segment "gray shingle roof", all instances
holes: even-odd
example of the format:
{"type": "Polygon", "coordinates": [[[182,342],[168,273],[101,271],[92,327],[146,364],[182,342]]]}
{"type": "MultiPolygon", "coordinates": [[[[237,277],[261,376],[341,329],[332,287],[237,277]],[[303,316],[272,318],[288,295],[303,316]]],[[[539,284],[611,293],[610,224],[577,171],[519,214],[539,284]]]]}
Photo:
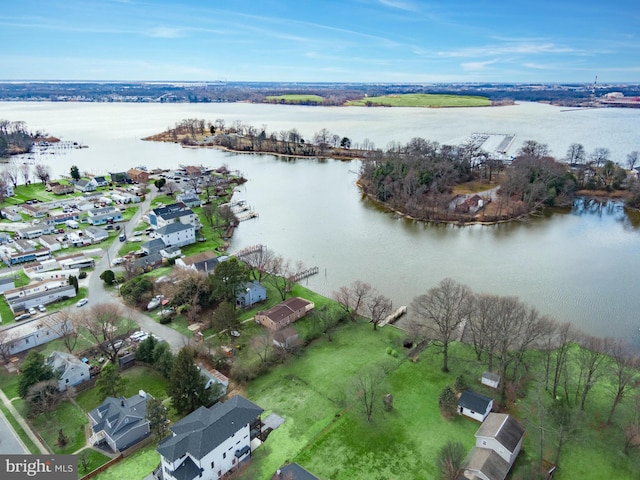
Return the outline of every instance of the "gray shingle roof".
{"type": "Polygon", "coordinates": [[[219,403],[209,408],[201,407],[190,414],[175,424],[171,429],[174,435],[166,438],[161,441],[157,449],[158,453],[172,462],[176,460],[186,453],[199,460],[217,447],[223,442],[255,419],[262,413],[263,409],[241,396],[237,395],[224,403],[219,403]]]}
{"type": "Polygon", "coordinates": [[[476,433],[476,437],[495,437],[497,441],[511,452],[514,452],[515,448],[525,432],[525,428],[516,420],[508,414],[491,413],[482,424],[476,433]]]}
{"type": "Polygon", "coordinates": [[[186,225],[179,222],[174,222],[160,228],[156,231],[158,235],[165,235],[191,229],[195,229],[193,225],[186,225]]]}
{"type": "Polygon", "coordinates": [[[486,412],[488,406],[492,399],[491,398],[473,391],[471,390],[466,390],[462,392],[457,405],[476,412],[486,412]]]}
{"type": "Polygon", "coordinates": [[[490,449],[474,447],[470,452],[465,463],[465,468],[474,471],[482,472],[486,477],[492,480],[503,480],[509,471],[510,465],[501,457],[497,453],[490,449]]]}
{"type": "Polygon", "coordinates": [[[146,401],[152,397],[148,394],[144,397],[137,395],[127,399],[121,398],[107,397],[103,403],[98,407],[92,410],[89,414],[97,423],[93,428],[94,433],[104,430],[111,438],[115,440],[123,435],[128,431],[133,428],[148,422],[146,418],[146,401]]]}

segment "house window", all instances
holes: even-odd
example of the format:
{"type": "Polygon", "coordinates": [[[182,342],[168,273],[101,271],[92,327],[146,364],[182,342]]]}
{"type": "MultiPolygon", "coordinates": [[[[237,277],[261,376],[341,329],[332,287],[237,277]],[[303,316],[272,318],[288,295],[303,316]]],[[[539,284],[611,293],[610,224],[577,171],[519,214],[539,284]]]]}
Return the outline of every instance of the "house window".
{"type": "Polygon", "coordinates": [[[223,452],[223,459],[226,459],[226,452],[223,452]]]}
{"type": "Polygon", "coordinates": [[[69,383],[69,379],[67,378],[65,381],[65,383],[69,383]]]}
{"type": "Polygon", "coordinates": [[[214,467],[214,463],[212,460],[211,465],[211,469],[215,468],[214,467]]]}

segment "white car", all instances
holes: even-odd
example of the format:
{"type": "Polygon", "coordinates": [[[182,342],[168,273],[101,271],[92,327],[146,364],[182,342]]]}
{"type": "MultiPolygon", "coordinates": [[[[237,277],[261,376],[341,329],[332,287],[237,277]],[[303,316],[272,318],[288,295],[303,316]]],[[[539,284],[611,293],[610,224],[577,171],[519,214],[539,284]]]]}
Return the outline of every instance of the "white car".
{"type": "Polygon", "coordinates": [[[113,265],[118,265],[124,263],[124,259],[121,257],[117,257],[113,259],[112,264],[113,265]]]}
{"type": "Polygon", "coordinates": [[[32,314],[32,316],[37,314],[37,312],[35,308],[31,307],[28,311],[31,316],[32,314]]]}
{"type": "Polygon", "coordinates": [[[46,309],[44,305],[39,305],[38,308],[39,311],[42,312],[46,312],[46,309]]]}
{"type": "Polygon", "coordinates": [[[88,303],[88,299],[85,298],[80,300],[76,303],[76,307],[80,308],[88,303]]]}

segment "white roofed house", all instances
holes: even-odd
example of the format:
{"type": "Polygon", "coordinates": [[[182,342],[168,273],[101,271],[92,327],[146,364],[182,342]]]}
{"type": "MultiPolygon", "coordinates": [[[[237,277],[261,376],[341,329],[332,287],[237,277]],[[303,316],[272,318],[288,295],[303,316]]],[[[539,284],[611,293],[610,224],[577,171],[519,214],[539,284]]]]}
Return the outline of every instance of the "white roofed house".
{"type": "Polygon", "coordinates": [[[238,394],[224,403],[218,403],[209,408],[201,407],[174,424],[170,428],[172,435],[162,440],[156,448],[161,457],[162,479],[170,480],[219,479],[249,459],[251,455],[251,441],[259,435],[261,427],[260,416],[264,410],[238,394]]]}
{"type": "Polygon", "coordinates": [[[9,349],[9,354],[13,355],[47,343],[61,337],[72,328],[69,318],[57,312],[33,319],[10,325],[2,329],[3,342],[10,344],[9,349]]]}
{"type": "Polygon", "coordinates": [[[79,384],[90,379],[90,372],[89,365],[83,362],[73,355],[65,352],[53,351],[47,358],[46,362],[56,374],[58,381],[58,389],[63,392],[68,388],[79,384]]]}
{"type": "Polygon", "coordinates": [[[98,243],[108,239],[109,235],[108,231],[102,228],[94,226],[89,226],[84,230],[84,234],[92,240],[92,243],[98,243]]]}
{"type": "Polygon", "coordinates": [[[84,193],[96,191],[98,186],[95,179],[81,179],[76,182],[74,186],[76,190],[84,193]]]}

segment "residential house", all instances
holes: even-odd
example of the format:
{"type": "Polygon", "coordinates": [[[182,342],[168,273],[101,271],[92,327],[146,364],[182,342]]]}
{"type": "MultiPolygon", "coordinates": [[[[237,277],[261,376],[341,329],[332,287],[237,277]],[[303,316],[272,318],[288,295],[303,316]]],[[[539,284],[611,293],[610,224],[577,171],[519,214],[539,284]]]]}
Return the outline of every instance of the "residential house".
{"type": "Polygon", "coordinates": [[[65,224],[68,220],[75,221],[79,221],[80,217],[78,212],[69,212],[65,213],[49,216],[44,222],[50,225],[61,225],[65,224]]]}
{"type": "Polygon", "coordinates": [[[504,480],[515,461],[522,447],[525,429],[521,424],[508,414],[491,413],[482,424],[476,433],[476,445],[470,452],[464,462],[463,471],[463,478],[471,480],[504,480]]]}
{"type": "Polygon", "coordinates": [[[302,318],[310,311],[314,308],[314,303],[298,297],[294,297],[284,301],[277,305],[266,311],[260,311],[256,313],[255,320],[271,330],[278,330],[287,326],[302,318]]]}
{"type": "Polygon", "coordinates": [[[92,192],[97,190],[97,184],[94,179],[81,179],[76,181],[74,186],[75,190],[79,191],[83,193],[92,192]]]}
{"type": "Polygon", "coordinates": [[[493,399],[484,395],[478,393],[471,390],[464,390],[460,396],[458,403],[458,413],[474,419],[480,422],[484,421],[491,411],[493,407],[493,399]]]}
{"type": "Polygon", "coordinates": [[[15,288],[15,281],[16,277],[12,274],[6,276],[0,277],[0,294],[4,294],[5,291],[10,290],[15,288]]]}
{"type": "Polygon", "coordinates": [[[83,362],[73,355],[65,352],[58,351],[54,351],[47,357],[46,364],[50,366],[55,373],[58,380],[58,389],[63,392],[68,388],[79,384],[90,379],[90,372],[89,365],[83,362]]]}
{"type": "Polygon", "coordinates": [[[49,279],[5,291],[4,294],[6,301],[13,313],[21,312],[40,305],[44,305],[56,302],[63,299],[75,297],[77,294],[74,286],[68,284],[67,280],[62,277],[57,279],[49,279]]]}
{"type": "Polygon", "coordinates": [[[70,194],[74,192],[74,186],[65,184],[59,184],[57,185],[52,187],[52,192],[56,195],[63,195],[70,194]]]}
{"type": "Polygon", "coordinates": [[[197,207],[201,206],[201,201],[198,195],[193,192],[189,192],[187,193],[183,193],[176,195],[176,200],[182,203],[191,208],[197,207]]]}
{"type": "Polygon", "coordinates": [[[166,247],[160,250],[159,254],[160,253],[164,259],[176,259],[182,256],[182,253],[180,248],[176,246],[169,246],[171,247],[166,247]]]}
{"type": "Polygon", "coordinates": [[[486,371],[482,374],[481,383],[484,385],[486,385],[492,388],[498,388],[500,381],[500,375],[494,373],[492,372],[486,371]]]}
{"type": "Polygon", "coordinates": [[[20,253],[25,253],[34,252],[36,249],[36,243],[30,240],[20,239],[22,238],[16,238],[13,245],[16,251],[20,253]]]}
{"type": "Polygon", "coordinates": [[[89,209],[87,219],[89,224],[94,225],[103,225],[109,223],[119,222],[123,220],[123,216],[121,211],[115,207],[109,206],[104,207],[89,209]]]}
{"type": "Polygon", "coordinates": [[[61,337],[71,328],[69,317],[58,312],[54,312],[40,317],[36,319],[16,323],[1,330],[3,339],[3,343],[9,344],[8,354],[13,355],[25,351],[61,337]]]}
{"type": "Polygon", "coordinates": [[[155,252],[148,255],[132,260],[132,268],[134,272],[148,272],[157,268],[160,268],[163,264],[163,257],[159,252],[155,252]]]}
{"type": "Polygon", "coordinates": [[[9,243],[12,241],[12,237],[10,233],[8,232],[0,232],[0,244],[4,244],[9,243]]]}
{"type": "Polygon", "coordinates": [[[260,416],[264,410],[238,394],[224,403],[218,403],[209,408],[201,407],[174,424],[170,428],[172,435],[162,440],[156,449],[161,457],[162,476],[164,480],[172,480],[219,479],[249,459],[251,455],[251,441],[259,435],[261,426],[260,416]]]}
{"type": "Polygon", "coordinates": [[[204,273],[212,273],[216,266],[221,260],[216,254],[211,251],[207,251],[176,259],[175,265],[181,268],[189,269],[204,273]]]}
{"type": "Polygon", "coordinates": [[[40,218],[48,216],[48,209],[40,206],[25,203],[20,205],[22,212],[26,214],[35,218],[40,218]]]}
{"type": "Polygon", "coordinates": [[[109,183],[105,177],[103,176],[97,176],[93,178],[96,183],[98,187],[105,187],[109,185],[109,183]]]}
{"type": "Polygon", "coordinates": [[[109,232],[102,228],[94,226],[89,226],[83,231],[85,235],[91,239],[92,243],[98,243],[108,239],[109,237],[109,232]]]}
{"type": "Polygon", "coordinates": [[[0,210],[1,218],[4,218],[9,220],[13,222],[17,222],[22,221],[22,217],[15,208],[4,208],[0,210]]]}
{"type": "Polygon", "coordinates": [[[261,285],[256,279],[252,282],[246,282],[240,286],[236,298],[237,305],[241,307],[249,307],[267,299],[267,293],[266,288],[261,285]]]}
{"type": "Polygon", "coordinates": [[[126,172],[117,172],[115,173],[110,173],[111,182],[117,184],[123,184],[127,183],[129,184],[134,183],[126,172]]]}
{"type": "Polygon", "coordinates": [[[270,480],[320,480],[320,479],[296,463],[290,463],[280,467],[273,476],[270,480]]]}
{"type": "Polygon", "coordinates": [[[4,188],[4,193],[5,197],[11,197],[15,195],[14,185],[13,187],[13,185],[9,183],[5,183],[4,188]]]}
{"type": "Polygon", "coordinates": [[[46,234],[50,234],[54,232],[54,228],[50,225],[42,224],[21,229],[17,231],[17,235],[22,239],[34,239],[46,234]]]}
{"type": "Polygon", "coordinates": [[[41,245],[45,248],[50,250],[52,252],[59,251],[61,248],[61,244],[55,235],[42,235],[38,240],[41,245]]]}
{"type": "Polygon", "coordinates": [[[56,257],[61,269],[65,270],[74,269],[93,268],[95,265],[95,261],[92,257],[87,257],[81,253],[74,254],[56,257]]]}
{"type": "Polygon", "coordinates": [[[37,261],[38,262],[50,259],[51,257],[51,251],[47,249],[38,250],[20,253],[11,254],[3,259],[7,265],[14,265],[24,263],[37,261]]]}
{"type": "Polygon", "coordinates": [[[195,226],[183,224],[179,222],[171,223],[156,230],[156,238],[160,238],[164,242],[165,246],[176,246],[181,247],[195,243],[195,226]]]}
{"type": "Polygon", "coordinates": [[[177,222],[187,225],[199,225],[199,219],[195,213],[183,203],[178,203],[151,210],[148,215],[151,228],[159,228],[177,222]]]}
{"type": "Polygon", "coordinates": [[[136,183],[143,184],[147,184],[149,180],[149,172],[135,168],[127,170],[127,174],[132,181],[136,183]]]}
{"type": "Polygon", "coordinates": [[[146,411],[147,401],[153,397],[141,390],[139,394],[129,398],[122,398],[107,397],[103,403],[88,414],[93,434],[88,442],[92,445],[106,443],[113,452],[120,452],[139,442],[150,435],[149,421],[146,417],[146,411]]]}
{"type": "Polygon", "coordinates": [[[164,241],[160,238],[155,238],[151,240],[141,244],[141,249],[144,253],[148,255],[152,253],[158,253],[165,248],[164,241]]]}

